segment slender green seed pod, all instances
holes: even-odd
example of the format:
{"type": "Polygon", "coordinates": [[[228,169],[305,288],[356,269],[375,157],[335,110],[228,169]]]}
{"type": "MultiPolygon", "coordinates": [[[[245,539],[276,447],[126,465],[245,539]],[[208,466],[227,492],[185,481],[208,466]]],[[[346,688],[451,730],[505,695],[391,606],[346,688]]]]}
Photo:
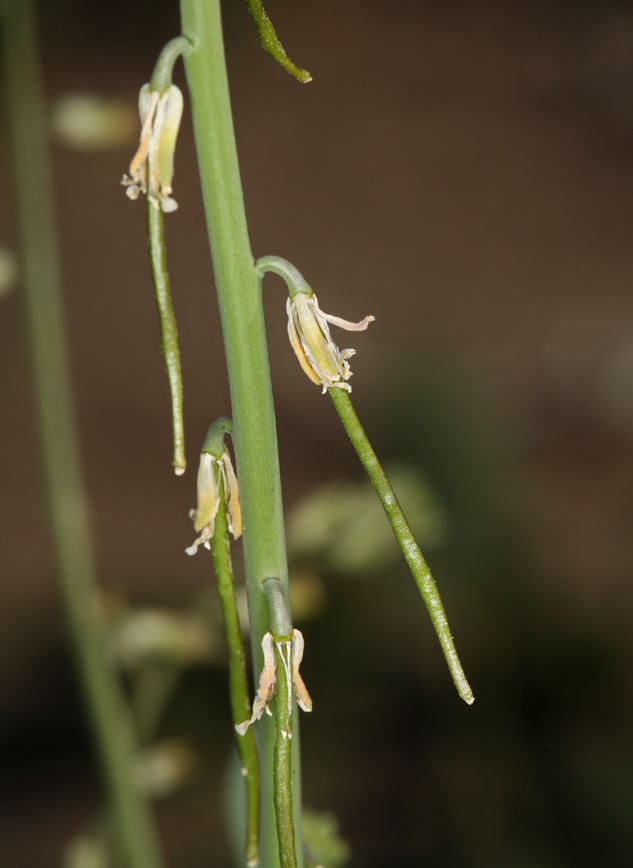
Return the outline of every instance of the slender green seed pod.
{"type": "Polygon", "coordinates": [[[263,47],[283,68],[301,82],[306,83],[312,80],[311,74],[293,63],[286,53],[281,44],[274,28],[265,10],[261,0],[245,0],[248,11],[255,24],[263,47]]]}

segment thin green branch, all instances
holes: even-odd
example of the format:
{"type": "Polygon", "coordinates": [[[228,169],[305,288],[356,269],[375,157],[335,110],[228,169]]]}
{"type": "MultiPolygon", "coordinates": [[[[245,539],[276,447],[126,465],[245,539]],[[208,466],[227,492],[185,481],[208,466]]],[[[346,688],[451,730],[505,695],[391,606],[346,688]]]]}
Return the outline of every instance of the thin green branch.
{"type": "Polygon", "coordinates": [[[264,582],[264,587],[267,596],[270,613],[270,632],[277,641],[285,641],[288,637],[292,638],[293,626],[290,611],[283,590],[281,583],[276,579],[270,578],[264,582]]]}
{"type": "Polygon", "coordinates": [[[275,641],[275,647],[277,682],[275,717],[274,776],[274,793],[281,868],[296,868],[297,862],[292,804],[292,728],[294,705],[292,686],[292,668],[291,641],[275,641]]]}
{"type": "Polygon", "coordinates": [[[292,648],[293,630],[291,615],[280,582],[275,579],[269,579],[264,585],[269,602],[271,631],[275,646],[276,676],[274,770],[274,793],[281,868],[297,868],[292,802],[292,746],[294,707],[294,697],[292,676],[293,668],[292,648]]]}
{"type": "Polygon", "coordinates": [[[183,475],[186,467],[184,436],[183,405],[183,390],[177,327],[172,303],[169,277],[167,269],[163,213],[161,209],[155,207],[147,200],[147,216],[148,238],[151,268],[155,291],[155,296],[160,326],[160,342],[169,384],[171,400],[174,452],[172,461],[176,475],[183,475]]]}
{"type": "Polygon", "coordinates": [[[380,499],[395,536],[409,566],[428,611],[459,694],[466,703],[472,704],[474,697],[459,660],[439,592],[428,566],[417,544],[392,488],[359,421],[348,393],[341,389],[333,387],[328,390],[347,433],[380,499]]]}
{"type": "Polygon", "coordinates": [[[127,868],[158,868],[162,864],[150,810],[133,777],[135,746],[130,715],[114,671],[106,662],[104,650],[104,630],[99,616],[96,574],[88,525],[86,499],[82,480],[71,391],[54,222],[53,196],[47,138],[47,124],[37,50],[33,4],[27,0],[4,0],[0,5],[10,128],[12,139],[22,259],[22,281],[29,344],[32,350],[32,361],[47,499],[58,570],[72,642],[114,820],[118,846],[127,868]]]}
{"type": "Polygon", "coordinates": [[[207,432],[201,452],[210,454],[219,460],[225,451],[224,439],[226,434],[233,435],[233,425],[232,420],[228,417],[220,417],[212,423],[207,432]]]}
{"type": "Polygon", "coordinates": [[[150,86],[152,90],[165,91],[172,83],[173,68],[177,60],[181,55],[186,54],[191,47],[191,43],[183,36],[179,36],[169,41],[162,50],[153,71],[152,77],[150,81],[150,86]]]}
{"type": "Polygon", "coordinates": [[[287,260],[281,257],[274,255],[267,255],[258,259],[255,263],[255,267],[259,274],[263,277],[265,273],[270,272],[274,273],[283,278],[287,285],[290,298],[294,298],[297,293],[303,293],[308,295],[312,295],[312,289],[298,269],[287,260]]]}
{"type": "MultiPolygon", "coordinates": [[[[215,529],[211,544],[216,583],[223,614],[229,658],[229,686],[233,721],[236,726],[249,717],[250,707],[244,648],[236,600],[231,559],[224,484],[220,473],[220,502],[215,521],[215,529]]],[[[245,856],[248,867],[257,865],[259,856],[259,765],[257,747],[253,731],[249,728],[243,736],[235,733],[236,742],[242,765],[242,774],[245,780],[247,799],[246,844],[245,856]]]]}
{"type": "Polygon", "coordinates": [[[245,0],[248,11],[255,24],[263,47],[283,68],[301,82],[306,83],[311,81],[312,77],[310,73],[294,64],[287,55],[281,44],[274,28],[265,10],[261,0],[245,0]]]}

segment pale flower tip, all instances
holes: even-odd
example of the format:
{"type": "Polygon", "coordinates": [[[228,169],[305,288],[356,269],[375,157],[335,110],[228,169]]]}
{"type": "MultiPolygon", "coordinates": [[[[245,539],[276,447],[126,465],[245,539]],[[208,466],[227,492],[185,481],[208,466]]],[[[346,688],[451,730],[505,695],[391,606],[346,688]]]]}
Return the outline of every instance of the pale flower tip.
{"type": "Polygon", "coordinates": [[[168,198],[161,198],[160,203],[161,210],[165,213],[169,213],[173,212],[178,209],[178,203],[172,198],[166,197],[168,198]]]}
{"type": "Polygon", "coordinates": [[[182,466],[176,466],[175,465],[174,470],[175,475],[180,476],[184,475],[186,467],[182,466]]]}
{"type": "Polygon", "coordinates": [[[196,554],[198,546],[194,543],[193,545],[185,549],[185,553],[191,556],[196,554]]]}
{"type": "Polygon", "coordinates": [[[246,864],[247,864],[248,868],[254,868],[258,865],[259,861],[258,857],[255,857],[255,858],[248,860],[246,864]]]}

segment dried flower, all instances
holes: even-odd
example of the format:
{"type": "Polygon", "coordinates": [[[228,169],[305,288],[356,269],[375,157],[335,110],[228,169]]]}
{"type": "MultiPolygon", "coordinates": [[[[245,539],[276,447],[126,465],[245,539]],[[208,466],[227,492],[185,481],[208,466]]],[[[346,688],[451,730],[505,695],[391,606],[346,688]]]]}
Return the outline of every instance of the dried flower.
{"type": "Polygon", "coordinates": [[[249,726],[262,717],[264,711],[270,715],[269,703],[276,692],[276,669],[275,648],[279,651],[284,667],[289,688],[288,693],[288,705],[286,717],[286,727],[282,731],[283,737],[293,738],[290,729],[290,719],[292,712],[292,693],[289,686],[292,682],[299,706],[306,712],[312,711],[312,702],[304,682],[299,673],[299,667],[303,656],[304,640],[300,631],[294,628],[292,640],[276,641],[271,633],[265,633],[262,642],[262,648],[264,655],[264,664],[254,702],[251,719],[235,726],[236,731],[241,735],[245,734],[249,726]]]}
{"type": "Polygon", "coordinates": [[[359,323],[352,323],[324,313],[320,310],[316,295],[298,292],[287,301],[288,323],[288,332],[291,344],[304,371],[312,381],[323,386],[323,394],[329,387],[337,387],[351,392],[351,386],[346,382],[352,375],[347,360],[356,353],[354,349],[339,350],[331,339],[328,322],[350,331],[363,331],[375,318],[369,315],[359,323]]]}
{"type": "Polygon", "coordinates": [[[200,462],[197,480],[197,510],[190,510],[190,516],[194,521],[194,530],[201,533],[192,546],[186,549],[187,554],[194,555],[200,545],[210,550],[210,540],[213,536],[215,528],[215,520],[220,504],[219,479],[222,478],[225,497],[228,527],[236,540],[242,534],[242,524],[238,485],[229,454],[225,451],[219,459],[209,453],[203,452],[200,457],[200,462]]]}
{"type": "Polygon", "coordinates": [[[171,198],[174,169],[174,155],[177,136],[183,109],[183,97],[179,87],[172,85],[162,92],[153,89],[147,84],[141,88],[139,96],[139,111],[142,127],[139,147],[130,165],[129,176],[124,175],[122,182],[130,199],[137,199],[140,192],[146,193],[149,200],[155,208],[161,208],[164,213],[174,211],[178,206],[175,200],[171,198]]]}

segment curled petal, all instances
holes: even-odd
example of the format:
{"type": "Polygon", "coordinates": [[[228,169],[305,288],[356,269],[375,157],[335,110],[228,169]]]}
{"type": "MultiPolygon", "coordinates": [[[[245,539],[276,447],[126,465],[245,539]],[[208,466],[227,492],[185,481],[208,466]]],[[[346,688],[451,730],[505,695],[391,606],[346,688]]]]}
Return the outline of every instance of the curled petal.
{"type": "Polygon", "coordinates": [[[292,643],[293,673],[293,683],[297,702],[304,712],[311,712],[313,706],[312,701],[304,682],[299,673],[299,667],[303,657],[304,645],[304,640],[300,631],[294,628],[292,643]]]}
{"type": "Polygon", "coordinates": [[[268,704],[276,692],[276,676],[275,643],[271,633],[265,633],[262,642],[262,648],[264,655],[264,663],[256,695],[254,700],[251,718],[235,726],[236,731],[243,736],[250,725],[261,718],[264,712],[271,715],[268,704]]]}
{"type": "Polygon", "coordinates": [[[242,526],[241,511],[237,479],[228,452],[225,452],[220,459],[220,465],[222,469],[226,502],[227,516],[228,525],[234,539],[238,539],[242,533],[242,526]]]}
{"type": "Polygon", "coordinates": [[[298,291],[287,303],[288,321],[288,331],[291,344],[304,371],[312,381],[323,386],[323,392],[332,387],[336,387],[351,391],[351,387],[346,382],[352,374],[347,361],[355,352],[352,348],[340,351],[331,338],[328,322],[349,330],[358,331],[365,330],[374,317],[370,315],[358,323],[351,323],[336,317],[324,314],[320,309],[316,295],[298,291]]]}

